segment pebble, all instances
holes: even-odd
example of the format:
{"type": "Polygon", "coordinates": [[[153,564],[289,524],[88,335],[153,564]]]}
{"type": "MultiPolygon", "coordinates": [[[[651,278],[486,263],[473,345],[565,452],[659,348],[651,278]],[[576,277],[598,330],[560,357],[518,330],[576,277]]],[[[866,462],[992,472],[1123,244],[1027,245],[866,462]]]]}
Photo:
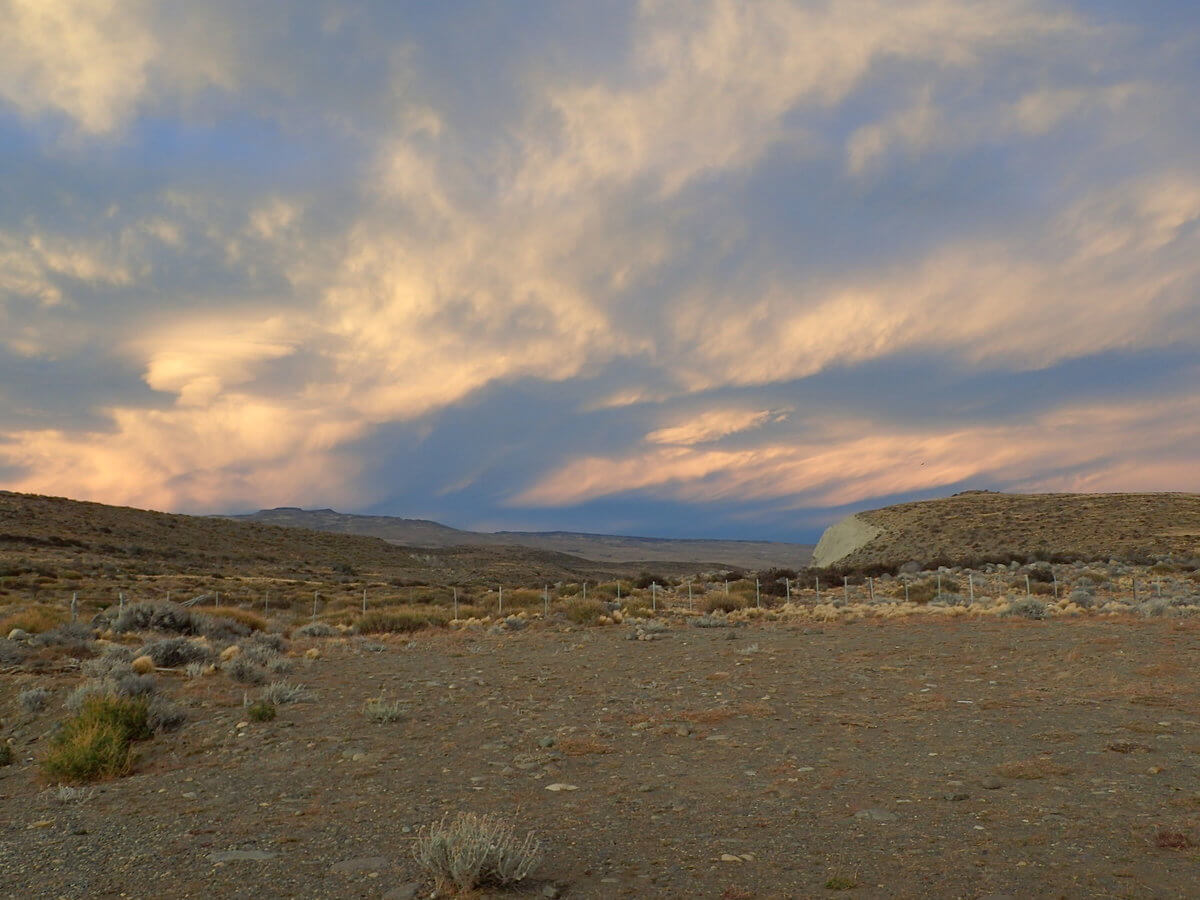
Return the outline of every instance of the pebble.
{"type": "Polygon", "coordinates": [[[554,792],[571,791],[579,790],[577,786],[571,784],[561,783],[554,783],[546,786],[545,790],[554,792]]]}
{"type": "Polygon", "coordinates": [[[964,801],[970,798],[969,793],[959,792],[953,792],[942,795],[944,800],[955,802],[960,801],[964,801]]]}
{"type": "Polygon", "coordinates": [[[383,900],[414,900],[419,895],[421,884],[413,882],[402,885],[392,889],[383,895],[383,900]]]}
{"type": "Polygon", "coordinates": [[[383,857],[364,857],[346,860],[335,864],[330,869],[331,873],[348,874],[355,874],[379,871],[390,867],[388,859],[383,857]]]}
{"type": "Polygon", "coordinates": [[[854,818],[867,820],[884,823],[894,822],[898,820],[898,816],[890,811],[880,808],[871,808],[855,812],[854,818]]]}
{"type": "Polygon", "coordinates": [[[232,850],[212,853],[208,857],[210,862],[221,863],[236,861],[260,861],[275,858],[278,854],[273,852],[258,850],[232,850]]]}
{"type": "Polygon", "coordinates": [[[544,736],[538,740],[538,744],[540,747],[547,748],[553,747],[555,743],[555,739],[550,736],[544,736]]]}
{"type": "Polygon", "coordinates": [[[981,779],[980,783],[982,787],[988,790],[995,790],[1003,787],[1005,783],[1002,778],[995,776],[987,776],[981,779]]]}

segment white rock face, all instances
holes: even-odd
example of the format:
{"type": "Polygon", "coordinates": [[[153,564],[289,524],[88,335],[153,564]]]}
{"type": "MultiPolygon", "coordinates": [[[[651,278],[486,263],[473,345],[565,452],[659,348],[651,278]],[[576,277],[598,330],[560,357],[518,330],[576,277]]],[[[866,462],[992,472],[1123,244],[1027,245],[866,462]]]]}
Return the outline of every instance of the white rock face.
{"type": "Polygon", "coordinates": [[[864,546],[880,534],[882,530],[862,519],[856,514],[843,519],[826,529],[813,552],[812,565],[819,567],[830,566],[856,550],[864,546]]]}

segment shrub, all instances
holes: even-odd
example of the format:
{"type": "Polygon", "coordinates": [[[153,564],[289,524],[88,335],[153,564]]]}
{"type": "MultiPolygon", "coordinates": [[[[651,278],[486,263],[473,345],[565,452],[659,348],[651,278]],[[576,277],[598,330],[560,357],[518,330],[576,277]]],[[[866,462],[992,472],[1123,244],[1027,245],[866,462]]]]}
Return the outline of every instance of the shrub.
{"type": "Polygon", "coordinates": [[[19,642],[7,640],[6,636],[0,636],[0,666],[13,666],[20,665],[24,660],[28,654],[28,650],[19,642]]]}
{"type": "Polygon", "coordinates": [[[1044,619],[1046,615],[1047,607],[1045,603],[1039,600],[1032,598],[1027,598],[1011,603],[1007,612],[1010,615],[1020,616],[1026,618],[1034,620],[1039,620],[1044,619]]]}
{"type": "Polygon", "coordinates": [[[524,880],[541,860],[540,845],[531,833],[519,841],[511,824],[496,818],[468,813],[461,813],[448,822],[446,816],[437,824],[420,830],[413,852],[417,862],[434,880],[438,894],[472,891],[480,887],[491,886],[503,888],[512,886],[524,880]]]}
{"type": "Polygon", "coordinates": [[[356,630],[362,634],[385,633],[409,633],[433,626],[445,626],[449,620],[449,615],[445,610],[433,609],[400,608],[393,610],[376,610],[359,617],[355,623],[356,630]]]}
{"type": "Polygon", "coordinates": [[[643,571],[634,579],[632,583],[635,588],[644,589],[650,589],[653,584],[657,584],[660,588],[667,584],[668,580],[662,575],[649,572],[643,571]]]}
{"type": "Polygon", "coordinates": [[[339,634],[338,630],[324,622],[311,622],[302,626],[295,631],[296,635],[301,637],[312,638],[333,637],[339,634]]]}
{"type": "Polygon", "coordinates": [[[266,670],[246,658],[239,655],[225,663],[222,668],[237,682],[245,684],[264,684],[268,680],[266,670]]]}
{"type": "Polygon", "coordinates": [[[51,749],[41,764],[42,771],[49,777],[64,781],[87,781],[126,774],[133,762],[131,742],[151,737],[148,703],[143,699],[130,699],[109,695],[88,697],[77,715],[66,721],[51,740],[51,749]]]}
{"type": "Polygon", "coordinates": [[[265,700],[260,700],[247,707],[247,715],[252,721],[261,722],[271,721],[277,717],[277,710],[276,706],[265,700]]]}
{"type": "Polygon", "coordinates": [[[369,699],[364,705],[363,712],[368,721],[380,724],[391,723],[399,721],[403,718],[403,709],[400,701],[388,701],[381,697],[369,699]]]}
{"type": "Polygon", "coordinates": [[[182,637],[174,637],[151,642],[140,649],[137,655],[150,657],[158,668],[175,668],[195,662],[210,662],[215,655],[210,647],[205,644],[182,637]]]}
{"type": "Polygon", "coordinates": [[[118,615],[112,624],[113,630],[118,632],[141,631],[151,630],[188,635],[199,633],[200,628],[199,623],[191,611],[174,603],[166,602],[154,603],[142,602],[128,605],[118,615]]]}
{"type": "Polygon", "coordinates": [[[41,711],[46,705],[50,696],[50,692],[44,688],[36,687],[21,692],[18,696],[18,702],[24,711],[28,713],[33,714],[41,711]]]}
{"type": "Polygon", "coordinates": [[[128,697],[148,697],[157,691],[157,683],[153,675],[128,672],[117,677],[114,682],[115,688],[114,692],[121,696],[128,697]]]}
{"type": "Polygon", "coordinates": [[[601,616],[608,614],[608,607],[603,601],[591,599],[573,598],[564,605],[564,613],[571,622],[581,625],[594,625],[601,616]]]}
{"type": "Polygon", "coordinates": [[[6,766],[11,764],[14,760],[14,751],[9,743],[0,741],[0,766],[6,766]]]}
{"type": "Polygon", "coordinates": [[[267,626],[266,620],[260,615],[252,611],[235,607],[204,606],[195,608],[194,613],[216,618],[230,620],[246,627],[251,631],[264,631],[267,626]]]}
{"type": "Polygon", "coordinates": [[[746,607],[748,603],[746,598],[734,594],[726,595],[722,593],[705,596],[700,607],[703,612],[710,614],[716,612],[730,613],[746,607]]]}
{"type": "Polygon", "coordinates": [[[277,705],[281,705],[296,702],[307,699],[308,695],[304,685],[293,684],[283,681],[273,682],[262,691],[262,700],[277,705]]]}
{"type": "Polygon", "coordinates": [[[186,712],[179,706],[167,700],[160,695],[156,695],[150,700],[148,718],[148,724],[154,733],[175,731],[187,720],[186,712]]]}
{"type": "Polygon", "coordinates": [[[67,615],[60,610],[48,607],[38,606],[11,614],[0,620],[0,637],[6,636],[14,629],[19,629],[31,634],[37,634],[48,631],[63,623],[67,615]]]}

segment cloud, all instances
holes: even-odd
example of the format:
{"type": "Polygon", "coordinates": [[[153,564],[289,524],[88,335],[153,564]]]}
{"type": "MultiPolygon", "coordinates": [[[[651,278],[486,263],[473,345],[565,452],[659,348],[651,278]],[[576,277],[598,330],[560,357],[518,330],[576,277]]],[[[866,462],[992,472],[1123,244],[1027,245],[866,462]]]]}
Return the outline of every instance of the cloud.
{"type": "Polygon", "coordinates": [[[612,495],[641,492],[684,502],[712,502],[723,498],[785,500],[795,506],[835,507],[885,495],[947,488],[965,482],[1023,490],[1200,490],[1200,481],[1191,452],[1179,450],[1200,438],[1200,396],[1184,395],[1153,405],[1092,405],[1054,410],[1024,423],[946,425],[918,430],[847,418],[823,434],[735,450],[671,447],[655,448],[620,457],[585,456],[570,462],[511,499],[518,506],[568,506],[612,495]],[[1149,464],[1144,474],[1131,478],[1139,460],[1149,464]],[[1056,473],[1031,478],[1029,472],[1056,473]]]}
{"type": "MultiPolygon", "coordinates": [[[[1190,62],[1171,35],[1138,13],[1026,0],[810,3],[655,0],[544,15],[538,7],[462,20],[459,5],[398,10],[317,2],[280,22],[253,5],[1,0],[10,25],[0,37],[0,138],[15,149],[0,214],[0,370],[28,379],[0,393],[0,458],[18,487],[193,510],[314,500],[336,505],[403,494],[399,448],[438,447],[439,477],[414,499],[432,514],[450,494],[490,504],[472,518],[635,495],[722,507],[730,517],[794,504],[838,504],[991,476],[1010,484],[1135,482],[1134,453],[1162,476],[1184,473],[1166,450],[1170,417],[1130,420],[1109,432],[1037,418],[1091,449],[1055,450],[1024,423],[954,418],[972,391],[1028,371],[1055,373],[1101,357],[1132,376],[1148,355],[1193,353],[1200,343],[1200,185],[1190,62]],[[871,419],[882,388],[862,387],[863,374],[902,360],[926,371],[948,408],[922,410],[918,423],[871,419]],[[483,398],[541,405],[486,418],[514,465],[502,471],[454,448],[483,441],[457,413],[483,398]],[[70,374],[71,387],[48,388],[39,366],[70,374]],[[1117,447],[1120,428],[1149,435],[1117,447]]],[[[1055,410],[1083,408],[1057,393],[1055,410]]]]}
{"type": "Polygon", "coordinates": [[[786,418],[786,413],[773,413],[769,410],[756,411],[736,410],[712,410],[694,415],[677,425],[658,429],[646,435],[646,441],[651,443],[673,445],[691,445],[711,442],[720,438],[759,427],[770,420],[780,421],[786,418]]]}

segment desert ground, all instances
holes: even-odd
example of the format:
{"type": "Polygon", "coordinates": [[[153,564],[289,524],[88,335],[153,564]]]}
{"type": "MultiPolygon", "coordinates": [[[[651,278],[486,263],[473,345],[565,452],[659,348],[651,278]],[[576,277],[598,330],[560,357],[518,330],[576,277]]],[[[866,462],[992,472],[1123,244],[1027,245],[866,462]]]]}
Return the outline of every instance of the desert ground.
{"type": "MultiPolygon", "coordinates": [[[[531,875],[509,890],[482,887],[478,896],[776,898],[845,895],[863,897],[1195,897],[1200,889],[1200,618],[1194,615],[1194,573],[1114,569],[1109,580],[1057,566],[1053,590],[1035,581],[1041,609],[1031,608],[1021,572],[998,566],[970,576],[975,604],[956,593],[905,604],[897,580],[857,584],[842,597],[800,595],[759,610],[744,583],[734,587],[744,606],[725,612],[713,583],[706,615],[676,589],[661,599],[674,609],[646,611],[642,591],[600,619],[530,609],[392,634],[273,618],[262,631],[182,637],[147,629],[113,630],[113,619],[7,640],[0,649],[0,731],[13,749],[11,765],[0,766],[0,897],[427,897],[435,884],[412,854],[423,829],[463,810],[496,815],[541,843],[541,861],[531,875]],[[44,763],[62,721],[88,686],[153,698],[175,712],[152,738],[136,741],[130,774],[89,782],[47,776],[44,763]],[[130,675],[131,657],[179,644],[198,645],[204,658],[130,675]],[[264,695],[275,699],[273,720],[256,721],[248,712],[264,695]],[[1125,593],[1139,573],[1144,581],[1138,606],[1125,593]]],[[[961,591],[965,574],[945,572],[943,578],[961,591]]]]}

